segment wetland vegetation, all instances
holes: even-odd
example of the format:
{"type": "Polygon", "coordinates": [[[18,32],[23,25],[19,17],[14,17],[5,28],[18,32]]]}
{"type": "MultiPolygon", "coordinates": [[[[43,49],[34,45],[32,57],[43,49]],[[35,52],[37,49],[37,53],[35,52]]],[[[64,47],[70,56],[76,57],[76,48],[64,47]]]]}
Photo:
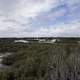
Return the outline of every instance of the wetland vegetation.
{"type": "Polygon", "coordinates": [[[59,43],[36,43],[38,42],[32,43],[13,43],[9,42],[3,43],[5,42],[0,42],[0,53],[1,53],[5,54],[6,52],[11,53],[11,55],[5,56],[3,57],[2,64],[8,67],[2,68],[0,68],[0,80],[80,80],[80,44],[78,43],[72,42],[74,43],[64,43],[66,42],[62,43],[63,42],[59,43]]]}

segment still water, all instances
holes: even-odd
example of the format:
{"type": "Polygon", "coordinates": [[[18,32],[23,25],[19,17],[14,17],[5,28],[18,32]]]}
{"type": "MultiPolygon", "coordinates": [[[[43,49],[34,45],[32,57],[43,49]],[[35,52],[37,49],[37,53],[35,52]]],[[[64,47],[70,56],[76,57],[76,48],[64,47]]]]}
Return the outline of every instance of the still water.
{"type": "Polygon", "coordinates": [[[0,53],[0,68],[5,68],[9,66],[7,66],[3,64],[2,65],[3,58],[8,56],[12,54],[12,53],[7,52],[5,53],[0,53]]]}

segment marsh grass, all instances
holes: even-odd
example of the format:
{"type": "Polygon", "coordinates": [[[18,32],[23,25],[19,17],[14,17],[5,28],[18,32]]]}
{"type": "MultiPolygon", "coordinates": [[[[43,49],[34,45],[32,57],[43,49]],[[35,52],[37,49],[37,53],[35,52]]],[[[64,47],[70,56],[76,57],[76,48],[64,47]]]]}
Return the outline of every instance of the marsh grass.
{"type": "Polygon", "coordinates": [[[80,45],[76,43],[59,43],[49,44],[45,43],[47,44],[42,43],[38,44],[40,43],[24,44],[20,44],[21,43],[17,44],[6,44],[0,45],[0,50],[3,51],[3,50],[8,51],[14,51],[15,53],[9,56],[4,58],[3,63],[3,64],[8,65],[9,65],[9,68],[8,69],[4,69],[0,71],[0,80],[80,80],[80,45]]]}

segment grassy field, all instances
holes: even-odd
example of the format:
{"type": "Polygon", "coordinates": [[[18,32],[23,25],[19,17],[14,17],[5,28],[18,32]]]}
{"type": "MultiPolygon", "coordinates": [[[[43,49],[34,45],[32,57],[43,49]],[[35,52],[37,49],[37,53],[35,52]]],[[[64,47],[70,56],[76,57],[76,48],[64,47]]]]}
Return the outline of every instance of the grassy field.
{"type": "Polygon", "coordinates": [[[25,44],[21,43],[0,43],[0,52],[4,54],[6,52],[11,52],[12,54],[6,57],[4,57],[2,63],[7,66],[9,67],[1,69],[0,70],[0,80],[80,80],[80,44],[76,43],[55,43],[51,44],[43,43],[29,43],[25,44]]]}

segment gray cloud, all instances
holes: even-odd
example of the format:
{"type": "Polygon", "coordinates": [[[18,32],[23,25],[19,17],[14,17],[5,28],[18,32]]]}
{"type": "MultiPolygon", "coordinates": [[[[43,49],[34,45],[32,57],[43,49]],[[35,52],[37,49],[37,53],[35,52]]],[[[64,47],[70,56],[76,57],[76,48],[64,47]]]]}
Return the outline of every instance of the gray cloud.
{"type": "Polygon", "coordinates": [[[19,0],[0,0],[0,13],[4,15],[5,16],[9,16],[7,15],[13,14],[18,6],[19,2],[19,0]]]}
{"type": "Polygon", "coordinates": [[[80,6],[79,7],[80,3],[80,0],[66,0],[68,1],[62,0],[0,0],[0,37],[7,37],[5,36],[9,37],[14,36],[20,37],[21,35],[21,37],[26,36],[77,36],[77,35],[79,36],[80,34],[78,34],[80,30],[79,21],[80,21],[80,10],[79,12],[80,6]],[[68,19],[68,23],[64,24],[60,23],[62,22],[64,23],[65,19],[64,21],[65,17],[67,21],[68,19]],[[66,4],[66,6],[61,6],[63,7],[58,8],[59,5],[64,5],[62,4],[66,4]],[[55,22],[53,24],[53,20],[54,22],[56,19],[56,25],[55,22]],[[50,10],[55,9],[52,11],[50,10]],[[67,9],[66,7],[67,5],[67,9]],[[48,23],[49,21],[49,25],[48,23]],[[63,2],[60,2],[61,1],[63,2]],[[35,26],[36,25],[38,26],[35,26]]]}

